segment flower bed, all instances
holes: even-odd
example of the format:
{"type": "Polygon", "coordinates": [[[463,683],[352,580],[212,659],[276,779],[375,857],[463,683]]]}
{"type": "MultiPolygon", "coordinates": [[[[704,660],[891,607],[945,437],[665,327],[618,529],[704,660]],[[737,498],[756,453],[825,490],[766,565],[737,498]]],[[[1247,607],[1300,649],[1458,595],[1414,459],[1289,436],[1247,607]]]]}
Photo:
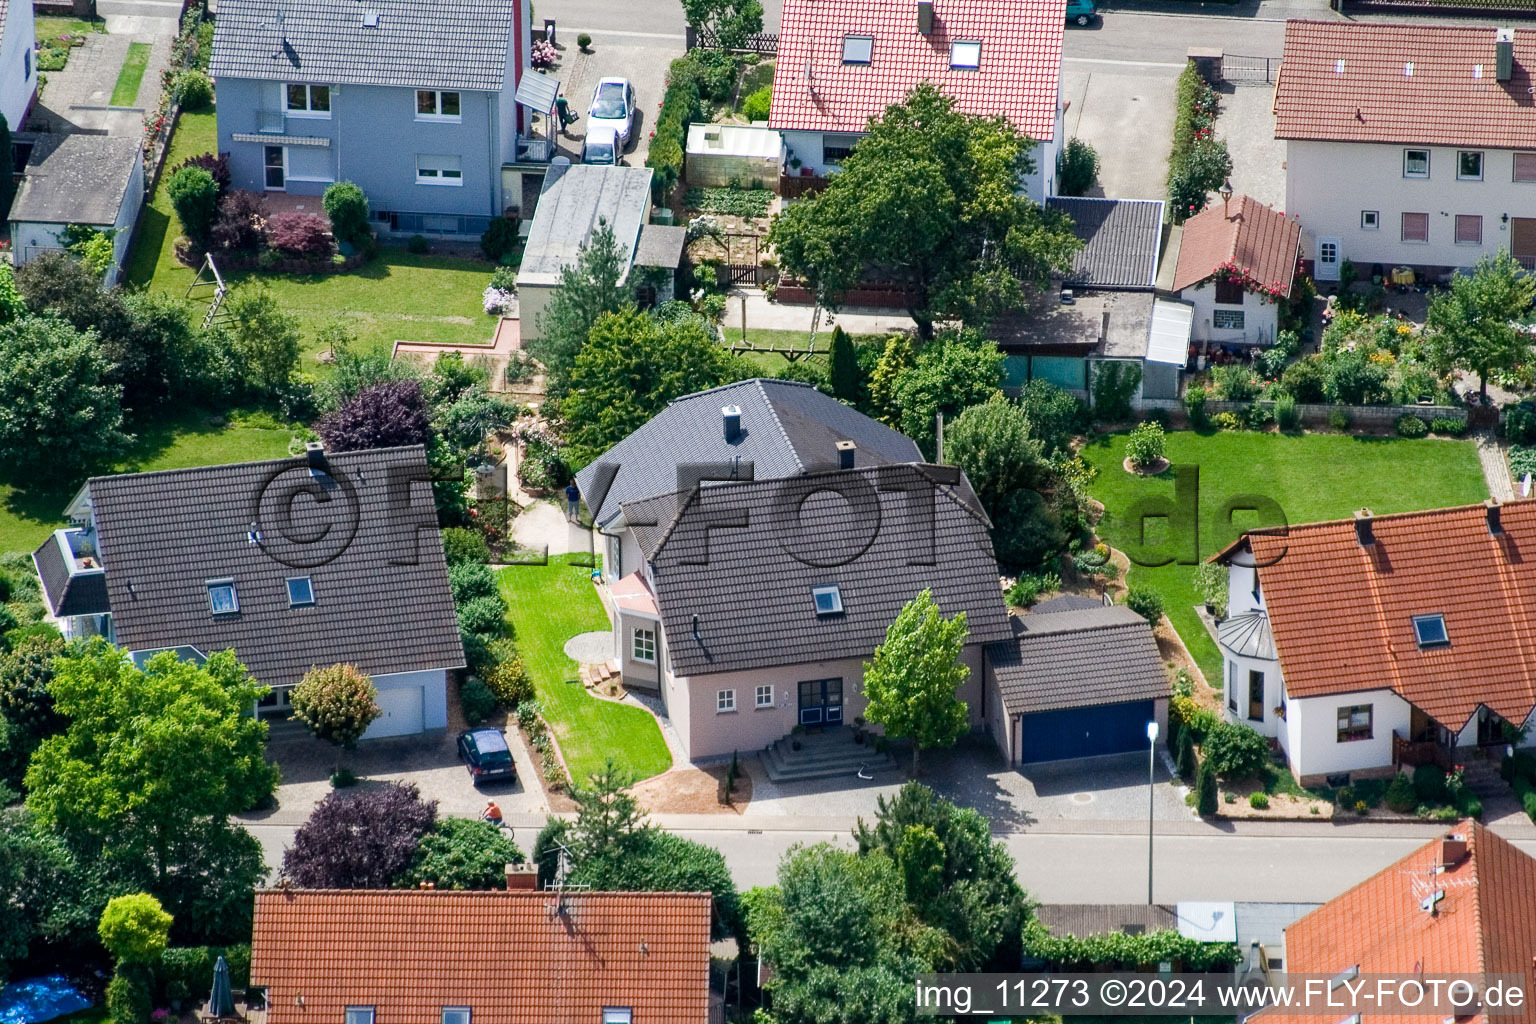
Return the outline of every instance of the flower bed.
{"type": "Polygon", "coordinates": [[[1195,63],[1189,62],[1178,79],[1172,145],[1169,158],[1167,183],[1170,217],[1177,224],[1204,209],[1209,195],[1231,172],[1232,164],[1225,142],[1217,141],[1213,135],[1218,106],[1216,93],[1201,75],[1195,63]]]}

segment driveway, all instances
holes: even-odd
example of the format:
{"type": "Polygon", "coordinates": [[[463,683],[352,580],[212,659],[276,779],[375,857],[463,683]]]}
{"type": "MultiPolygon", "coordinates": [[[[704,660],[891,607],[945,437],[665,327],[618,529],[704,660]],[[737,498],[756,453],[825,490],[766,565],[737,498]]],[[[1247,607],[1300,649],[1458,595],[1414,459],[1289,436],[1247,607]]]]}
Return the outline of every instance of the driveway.
{"type": "Polygon", "coordinates": [[[559,149],[578,161],[587,123],[586,111],[599,80],[605,77],[628,78],[635,88],[637,116],[631,130],[631,141],[622,161],[626,165],[636,167],[644,166],[655,121],[665,88],[665,76],[670,62],[684,54],[683,38],[636,38],[626,33],[615,34],[592,31],[594,39],[590,53],[582,54],[575,45],[575,31],[557,29],[557,42],[562,51],[560,66],[551,73],[561,81],[561,91],[580,118],[570,129],[571,135],[560,138],[559,149]]]}
{"type": "Polygon", "coordinates": [[[1068,106],[1063,120],[1065,138],[1079,138],[1095,147],[1100,160],[1099,185],[1090,194],[1126,199],[1161,199],[1166,193],[1167,156],[1171,145],[1175,83],[1180,66],[1136,66],[1112,64],[1065,63],[1062,75],[1062,95],[1068,106]]]}

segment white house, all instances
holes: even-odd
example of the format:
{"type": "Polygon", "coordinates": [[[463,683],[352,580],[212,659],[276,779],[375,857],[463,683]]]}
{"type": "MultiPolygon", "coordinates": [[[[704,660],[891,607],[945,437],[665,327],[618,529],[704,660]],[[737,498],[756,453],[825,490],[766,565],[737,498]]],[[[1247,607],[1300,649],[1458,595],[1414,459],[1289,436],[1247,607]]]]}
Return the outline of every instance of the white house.
{"type": "Polygon", "coordinates": [[[37,72],[34,48],[34,15],[31,0],[0,0],[0,111],[12,131],[22,129],[27,111],[35,98],[37,85],[37,72]]]}
{"type": "Polygon", "coordinates": [[[1027,196],[1041,203],[1055,192],[1056,159],[1062,143],[1060,72],[1066,0],[785,0],[776,62],[769,127],[783,132],[789,178],[834,173],[874,118],[924,80],[937,84],[965,113],[1006,116],[1017,130],[1035,141],[1032,172],[1021,184],[1027,196]]]}
{"type": "Polygon", "coordinates": [[[1228,201],[1211,206],[1184,223],[1171,290],[1192,308],[1191,340],[1195,342],[1269,344],[1275,340],[1278,322],[1277,300],[1290,295],[1296,271],[1301,229],[1299,222],[1247,196],[1234,196],[1228,201]]]}
{"type": "Polygon", "coordinates": [[[1288,21],[1283,62],[1275,95],[1276,137],[1286,142],[1286,211],[1302,220],[1310,234],[1306,256],[1315,259],[1318,281],[1338,280],[1341,260],[1349,259],[1363,278],[1378,264],[1384,272],[1403,264],[1434,276],[1475,264],[1480,257],[1506,248],[1529,266],[1536,266],[1536,122],[1530,106],[1536,60],[1536,28],[1502,29],[1473,25],[1389,24],[1288,21]]]}
{"type": "Polygon", "coordinates": [[[1519,553],[1536,543],[1536,502],[1488,504],[1379,517],[1363,509],[1352,519],[1248,532],[1213,559],[1229,567],[1229,613],[1219,626],[1226,717],[1276,739],[1301,783],[1389,775],[1407,762],[1461,763],[1512,742],[1505,724],[1518,728],[1536,723],[1536,635],[1528,628],[1536,613],[1536,571],[1519,553]]]}

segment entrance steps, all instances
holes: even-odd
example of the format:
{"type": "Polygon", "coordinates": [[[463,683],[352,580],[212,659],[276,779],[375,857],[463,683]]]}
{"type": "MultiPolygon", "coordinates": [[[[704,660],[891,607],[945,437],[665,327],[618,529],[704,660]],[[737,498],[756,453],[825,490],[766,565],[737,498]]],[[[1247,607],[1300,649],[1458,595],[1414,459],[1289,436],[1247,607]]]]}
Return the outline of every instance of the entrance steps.
{"type": "Polygon", "coordinates": [[[865,775],[894,770],[898,767],[889,754],[877,751],[870,736],[863,744],[854,743],[852,729],[838,728],[824,732],[785,736],[765,748],[762,757],[763,767],[770,780],[776,783],[838,777],[857,776],[861,771],[865,775]],[[798,741],[800,750],[793,749],[798,741]]]}
{"type": "Polygon", "coordinates": [[[1485,800],[1493,796],[1506,795],[1510,792],[1509,785],[1501,778],[1496,763],[1491,759],[1468,759],[1463,768],[1463,780],[1467,787],[1480,798],[1485,800]]]}

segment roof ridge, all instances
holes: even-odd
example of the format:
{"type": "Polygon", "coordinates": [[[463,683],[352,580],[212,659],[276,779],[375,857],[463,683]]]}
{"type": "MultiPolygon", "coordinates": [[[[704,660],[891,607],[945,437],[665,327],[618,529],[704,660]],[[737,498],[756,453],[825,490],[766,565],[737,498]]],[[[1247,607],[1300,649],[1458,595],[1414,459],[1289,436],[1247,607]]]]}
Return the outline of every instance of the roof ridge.
{"type": "MultiPolygon", "coordinates": [[[[1298,530],[1351,525],[1355,522],[1355,517],[1321,520],[1282,526],[1258,527],[1243,531],[1239,539],[1243,536],[1285,536],[1298,530]]],[[[1461,512],[1486,509],[1486,505],[1480,502],[1432,509],[1411,510],[1395,513],[1371,514],[1372,523],[1461,512]]],[[[1505,509],[1528,505],[1536,505],[1536,498],[1501,503],[1500,507],[1505,509]]]]}
{"type": "MultiPolygon", "coordinates": [[[[202,472],[243,467],[267,465],[284,462],[303,462],[307,457],[303,454],[275,458],[154,470],[128,471],[100,474],[88,478],[86,483],[132,477],[165,476],[175,474],[202,472]]],[[[425,446],[421,444],[379,448],[357,449],[340,452],[325,451],[326,458],[361,456],[419,449],[425,454],[425,446]]]]}
{"type": "Polygon", "coordinates": [[[815,389],[814,385],[807,382],[796,381],[758,376],[744,379],[683,395],[669,401],[668,406],[676,405],[700,397],[754,384],[760,384],[765,381],[770,381],[781,385],[815,389]]]}
{"type": "Polygon", "coordinates": [[[807,467],[789,434],[764,386],[764,378],[759,377],[751,379],[756,385],[770,416],[781,435],[787,450],[803,473],[807,471],[807,467]]]}
{"type": "Polygon", "coordinates": [[[1481,846],[1485,832],[1474,819],[1463,819],[1458,823],[1457,828],[1467,825],[1467,833],[1470,840],[1469,846],[1468,865],[1472,875],[1471,894],[1471,905],[1474,922],[1473,932],[1477,947],[1477,964],[1480,970],[1486,970],[1485,966],[1488,962],[1488,945],[1485,934],[1487,924],[1482,913],[1482,887],[1483,880],[1479,865],[1482,853],[1481,846]]]}
{"type": "MultiPolygon", "coordinates": [[[[504,889],[420,889],[367,888],[363,889],[331,888],[266,887],[256,889],[256,895],[292,897],[365,897],[389,896],[402,899],[406,895],[448,896],[471,898],[512,897],[526,898],[539,897],[547,898],[559,890],[537,889],[508,890],[504,889]]],[[[705,890],[579,890],[562,893],[565,898],[612,897],[626,898],[677,897],[713,898],[713,893],[705,890]]]]}

